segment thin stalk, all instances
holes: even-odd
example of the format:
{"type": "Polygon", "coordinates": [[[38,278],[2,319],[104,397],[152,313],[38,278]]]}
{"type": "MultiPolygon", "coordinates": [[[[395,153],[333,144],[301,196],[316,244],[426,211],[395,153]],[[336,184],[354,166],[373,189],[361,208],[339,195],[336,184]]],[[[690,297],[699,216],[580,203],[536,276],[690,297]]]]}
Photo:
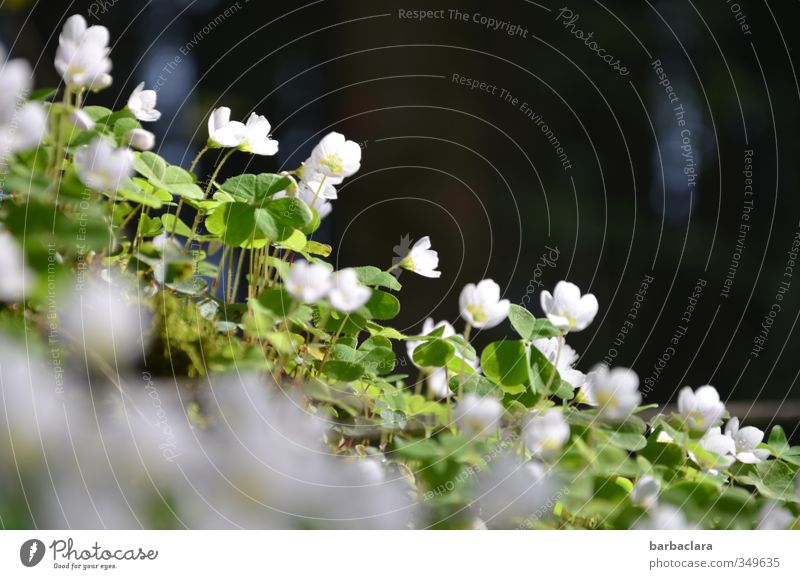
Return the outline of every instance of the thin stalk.
{"type": "MultiPolygon", "coordinates": [[[[170,238],[174,238],[177,226],[178,220],[184,204],[184,200],[185,199],[181,198],[176,209],[175,216],[175,221],[173,225],[172,231],[170,233],[170,238]]],[[[204,154],[209,150],[208,146],[204,146],[197,155],[192,162],[189,169],[189,173],[193,173],[196,167],[204,154]]]]}
{"type": "Polygon", "coordinates": [[[211,289],[211,294],[214,295],[218,288],[219,282],[224,265],[229,252],[231,248],[227,245],[223,250],[218,267],[217,273],[211,289]]]}
{"type": "Polygon", "coordinates": [[[461,364],[459,372],[459,376],[458,399],[461,400],[463,396],[464,377],[465,371],[466,359],[470,335],[472,329],[471,324],[467,321],[463,335],[464,341],[464,345],[462,349],[462,355],[461,364]]]}
{"type": "Polygon", "coordinates": [[[349,313],[343,319],[333,338],[332,339],[330,344],[326,351],[326,352],[320,365],[320,372],[321,374],[332,350],[340,336],[349,318],[349,313]]]}
{"type": "MultiPolygon", "coordinates": [[[[230,157],[237,149],[231,149],[221,160],[219,164],[216,167],[208,184],[204,193],[204,199],[207,199],[214,183],[220,171],[230,157]]],[[[192,242],[203,217],[203,210],[198,209],[189,237],[186,242],[183,249],[184,253],[185,253],[192,242]]]]}
{"type": "Polygon", "coordinates": [[[64,109],[62,113],[56,116],[56,147],[53,161],[52,174],[53,183],[57,192],[58,185],[65,158],[65,149],[63,125],[64,118],[63,114],[71,110],[72,106],[72,87],[67,85],[64,91],[62,103],[64,109]]]}
{"type": "Polygon", "coordinates": [[[553,369],[550,374],[549,378],[545,388],[545,395],[547,395],[552,384],[555,378],[557,372],[557,368],[560,358],[562,348],[565,338],[564,333],[561,331],[558,341],[556,356],[555,360],[553,364],[553,369]]]}

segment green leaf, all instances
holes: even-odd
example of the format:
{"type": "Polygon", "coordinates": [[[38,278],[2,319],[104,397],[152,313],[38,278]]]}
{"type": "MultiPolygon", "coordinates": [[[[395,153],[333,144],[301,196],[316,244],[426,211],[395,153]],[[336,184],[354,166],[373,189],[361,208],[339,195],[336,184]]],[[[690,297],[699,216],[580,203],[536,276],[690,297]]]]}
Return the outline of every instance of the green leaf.
{"type": "Polygon", "coordinates": [[[176,196],[192,200],[202,200],[205,192],[196,184],[192,174],[177,166],[169,165],[162,157],[151,152],[144,152],[137,155],[134,161],[134,169],[148,180],[154,187],[168,191],[176,196]]]}
{"type": "Polygon", "coordinates": [[[362,365],[367,373],[378,375],[387,374],[393,371],[396,363],[395,354],[391,348],[383,347],[376,347],[369,350],[356,361],[362,365]]]}
{"type": "Polygon", "coordinates": [[[324,257],[328,257],[332,251],[332,247],[329,245],[321,243],[311,240],[309,240],[303,250],[303,254],[318,255],[324,257]]]}
{"type": "Polygon", "coordinates": [[[525,308],[516,304],[512,304],[510,307],[508,316],[512,326],[522,339],[525,340],[530,341],[536,321],[535,317],[525,308]]]}
{"type": "Polygon", "coordinates": [[[255,209],[248,204],[239,202],[222,204],[205,221],[206,228],[213,234],[218,236],[227,245],[240,246],[248,242],[255,236],[256,228],[255,209]]]}
{"type": "Polygon", "coordinates": [[[58,90],[57,88],[42,88],[31,91],[28,95],[28,101],[47,101],[57,94],[58,90]]]}
{"type": "Polygon", "coordinates": [[[440,339],[434,339],[418,346],[413,353],[413,360],[418,366],[425,367],[444,367],[455,354],[454,346],[450,342],[440,339]]]}
{"type": "Polygon", "coordinates": [[[275,241],[275,245],[297,252],[301,252],[307,244],[307,238],[300,230],[295,229],[286,237],[275,241]]]}
{"type": "Polygon", "coordinates": [[[498,395],[498,386],[487,378],[478,374],[473,374],[462,377],[458,376],[451,377],[449,381],[449,386],[452,392],[458,393],[460,384],[464,394],[474,393],[482,397],[498,395]]]}
{"type": "Polygon", "coordinates": [[[528,370],[525,345],[520,340],[502,340],[488,345],[484,350],[481,356],[481,366],[486,376],[493,381],[499,384],[508,385],[525,384],[528,380],[528,370]]]}
{"type": "Polygon", "coordinates": [[[785,461],[800,467],[800,446],[791,447],[788,442],[786,435],[783,429],[780,425],[775,425],[772,429],[767,443],[767,447],[773,455],[785,461]]]}
{"type": "Polygon", "coordinates": [[[227,179],[221,186],[222,190],[238,201],[258,207],[262,207],[269,197],[288,188],[291,184],[291,178],[280,175],[263,173],[258,175],[252,174],[245,174],[227,179]]]}
{"type": "Polygon", "coordinates": [[[341,381],[350,382],[357,380],[365,373],[365,367],[358,363],[335,360],[328,360],[322,369],[322,372],[332,379],[341,381]]]}
{"type": "Polygon", "coordinates": [[[761,494],[770,499],[789,502],[797,501],[795,482],[796,472],[782,461],[770,460],[752,465],[748,465],[742,469],[741,473],[736,475],[737,482],[754,485],[761,494]]]}
{"type": "Polygon", "coordinates": [[[134,161],[134,169],[139,173],[149,180],[155,182],[159,182],[165,177],[167,168],[167,163],[163,158],[156,154],[151,152],[145,152],[137,155],[134,161]]]}
{"type": "Polygon", "coordinates": [[[149,191],[141,187],[131,180],[117,191],[117,196],[123,199],[157,209],[162,208],[162,202],[157,196],[152,193],[152,186],[149,191]]]}
{"type": "Polygon", "coordinates": [[[291,197],[284,197],[268,201],[265,206],[266,208],[278,223],[294,228],[301,229],[310,224],[313,219],[313,214],[307,204],[302,199],[291,197]]]}
{"type": "Polygon", "coordinates": [[[284,290],[280,288],[267,288],[258,295],[257,300],[260,305],[270,312],[277,318],[285,318],[293,308],[295,303],[292,297],[284,290]]]}
{"type": "Polygon", "coordinates": [[[620,448],[630,451],[637,451],[647,447],[647,440],[643,435],[641,429],[636,426],[631,425],[621,424],[618,428],[610,427],[603,427],[598,430],[605,436],[607,442],[620,448]]]}
{"type": "Polygon", "coordinates": [[[402,287],[398,280],[391,274],[383,271],[376,267],[372,266],[362,266],[354,268],[357,274],[359,281],[364,285],[374,287],[383,287],[392,290],[399,291],[402,287]]]}
{"type": "Polygon", "coordinates": [[[368,313],[368,319],[389,320],[397,316],[400,311],[400,302],[396,297],[388,293],[378,290],[373,290],[369,300],[364,307],[368,313]]]}
{"type": "Polygon", "coordinates": [[[179,235],[183,237],[189,237],[191,234],[191,230],[189,226],[181,220],[176,218],[174,214],[169,213],[161,214],[161,220],[164,226],[164,231],[168,233],[172,233],[174,228],[176,235],[179,235]],[[177,219],[177,225],[175,224],[177,219]]]}

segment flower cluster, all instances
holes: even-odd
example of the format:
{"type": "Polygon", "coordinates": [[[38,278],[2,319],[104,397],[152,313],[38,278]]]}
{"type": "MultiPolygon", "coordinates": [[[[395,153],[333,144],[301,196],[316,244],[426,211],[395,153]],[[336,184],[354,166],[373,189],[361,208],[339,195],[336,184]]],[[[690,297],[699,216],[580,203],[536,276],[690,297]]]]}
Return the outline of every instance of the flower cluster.
{"type": "Polygon", "coordinates": [[[207,138],[189,168],[172,164],[155,152],[156,136],[142,125],[160,121],[156,92],[139,83],[119,111],[85,102],[112,83],[108,30],[73,15],[61,31],[56,63],[64,88],[31,96],[32,76],[29,64],[0,55],[0,354],[0,463],[17,467],[0,470],[0,518],[6,526],[90,527],[447,528],[590,529],[797,528],[799,447],[792,447],[780,425],[767,433],[730,416],[716,387],[681,388],[674,407],[643,406],[637,373],[631,368],[586,365],[567,339],[591,326],[599,311],[598,299],[567,280],[540,294],[538,315],[512,302],[493,278],[465,284],[449,320],[425,319],[419,334],[407,334],[389,325],[400,314],[400,270],[413,271],[433,287],[451,274],[429,236],[405,237],[389,266],[333,267],[332,247],[315,239],[321,220],[330,214],[343,182],[361,170],[362,148],[337,131],[323,136],[294,170],[227,175],[226,159],[241,152],[268,164],[280,148],[267,118],[254,112],[242,123],[225,106],[209,111],[207,138]],[[208,180],[196,175],[197,164],[211,150],[219,154],[208,180]],[[507,336],[484,345],[473,334],[502,332],[507,336]],[[25,335],[25,350],[13,341],[14,331],[25,335]]]}

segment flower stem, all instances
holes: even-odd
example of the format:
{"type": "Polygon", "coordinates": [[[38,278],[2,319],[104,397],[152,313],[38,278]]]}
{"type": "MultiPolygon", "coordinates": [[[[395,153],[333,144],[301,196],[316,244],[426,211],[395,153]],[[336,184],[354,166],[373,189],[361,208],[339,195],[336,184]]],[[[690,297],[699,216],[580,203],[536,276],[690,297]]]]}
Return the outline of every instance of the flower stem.
{"type": "Polygon", "coordinates": [[[471,330],[472,329],[471,324],[467,321],[465,328],[463,337],[464,339],[464,345],[462,349],[462,355],[461,364],[459,372],[459,376],[458,399],[461,400],[463,395],[464,378],[467,352],[468,348],[471,330]]]}
{"type": "Polygon", "coordinates": [[[332,350],[340,336],[349,318],[349,314],[346,314],[342,321],[342,322],[333,337],[320,365],[320,372],[321,374],[327,361],[330,355],[332,350]]]}
{"type": "Polygon", "coordinates": [[[559,362],[563,344],[565,339],[564,331],[562,331],[559,336],[555,360],[554,360],[553,364],[553,368],[548,379],[548,381],[545,387],[545,395],[547,395],[554,381],[557,371],[557,367],[559,362]]]}
{"type": "Polygon", "coordinates": [[[312,208],[314,207],[318,199],[325,184],[327,177],[328,176],[323,176],[322,181],[321,179],[320,185],[313,198],[312,201],[309,206],[312,208]]]}
{"type": "MultiPolygon", "coordinates": [[[[227,153],[225,154],[215,169],[204,193],[204,199],[207,199],[211,189],[221,169],[236,149],[232,149],[227,153]]],[[[201,209],[198,209],[190,234],[184,246],[183,250],[184,254],[194,239],[197,230],[203,217],[204,213],[201,209]]]]}

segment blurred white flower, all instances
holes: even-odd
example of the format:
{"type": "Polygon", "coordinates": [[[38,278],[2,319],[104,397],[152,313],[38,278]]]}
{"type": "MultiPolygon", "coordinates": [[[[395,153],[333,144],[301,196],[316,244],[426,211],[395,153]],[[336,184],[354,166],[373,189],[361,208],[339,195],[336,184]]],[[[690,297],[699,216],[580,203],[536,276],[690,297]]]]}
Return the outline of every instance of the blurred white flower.
{"type": "Polygon", "coordinates": [[[25,259],[22,249],[11,234],[0,228],[0,276],[0,302],[16,302],[24,299],[31,291],[37,275],[25,264],[25,259]]]}
{"type": "Polygon", "coordinates": [[[127,106],[137,119],[144,122],[154,122],[159,120],[161,116],[161,112],[156,110],[157,102],[157,93],[153,90],[144,90],[145,83],[141,82],[133,91],[128,100],[127,106]]]}
{"type": "Polygon", "coordinates": [[[355,270],[348,268],[334,273],[331,280],[331,287],[328,298],[334,308],[339,311],[345,313],[351,313],[366,304],[369,300],[372,294],[372,290],[360,284],[355,270]]]}
{"type": "Polygon", "coordinates": [[[720,399],[718,392],[713,386],[708,385],[700,387],[695,392],[688,386],[681,389],[678,399],[678,411],[686,420],[692,429],[698,431],[707,431],[718,423],[722,418],[725,411],[724,403],[720,399]]]}
{"type": "Polygon", "coordinates": [[[47,129],[47,114],[40,103],[23,102],[32,84],[32,74],[29,64],[21,59],[4,61],[4,55],[0,55],[0,169],[5,167],[10,156],[14,153],[34,148],[40,143],[47,129]]]}
{"type": "Polygon", "coordinates": [[[256,155],[265,156],[274,156],[279,150],[279,142],[270,138],[271,125],[265,117],[252,112],[244,128],[244,137],[238,148],[243,151],[256,155]]]}
{"type": "Polygon", "coordinates": [[[147,345],[151,317],[148,310],[142,306],[138,307],[128,302],[123,296],[124,288],[112,283],[97,280],[91,282],[82,290],[76,291],[60,310],[59,317],[61,326],[75,343],[75,346],[86,354],[89,363],[102,361],[114,368],[130,364],[142,356],[147,345]]]}
{"type": "Polygon", "coordinates": [[[326,180],[319,179],[310,181],[302,180],[299,185],[301,197],[309,199],[308,203],[316,197],[320,200],[335,200],[339,197],[337,191],[333,183],[327,179],[326,180]]]}
{"type": "Polygon", "coordinates": [[[247,130],[244,124],[240,122],[230,120],[231,113],[231,109],[227,107],[220,107],[213,110],[208,120],[209,146],[213,148],[238,148],[245,142],[247,135],[247,130]]]}
{"type": "Polygon", "coordinates": [[[556,457],[570,437],[570,429],[560,410],[551,409],[542,414],[533,416],[527,423],[524,428],[523,434],[526,446],[532,453],[543,460],[548,461],[556,457]]]}
{"type": "Polygon", "coordinates": [[[702,447],[715,455],[709,457],[690,451],[688,453],[691,459],[703,469],[712,474],[718,474],[720,468],[726,468],[732,464],[735,460],[734,456],[736,449],[733,439],[722,433],[720,427],[713,427],[705,433],[699,442],[702,447]]]}
{"type": "Polygon", "coordinates": [[[440,278],[441,272],[436,270],[439,263],[438,253],[431,249],[430,237],[426,236],[419,239],[411,248],[409,252],[400,262],[400,267],[418,274],[424,277],[433,278],[440,278]]]}
{"type": "Polygon", "coordinates": [[[288,278],[285,282],[285,288],[290,295],[301,302],[308,303],[314,303],[325,297],[331,289],[331,272],[324,266],[320,264],[313,264],[303,261],[299,261],[291,266],[288,278]]]}
{"type": "Polygon", "coordinates": [[[473,327],[489,329],[496,326],[507,318],[510,306],[510,302],[506,299],[500,300],[500,286],[491,279],[484,279],[476,285],[471,283],[466,285],[461,292],[459,303],[461,317],[473,327]]]}
{"type": "Polygon", "coordinates": [[[562,343],[559,355],[558,348],[560,339],[556,337],[534,339],[532,344],[546,357],[551,364],[555,365],[560,377],[576,389],[580,388],[584,383],[586,379],[585,374],[572,366],[578,361],[578,355],[576,351],[566,343],[562,343]]]}
{"type": "Polygon", "coordinates": [[[771,501],[767,501],[762,507],[759,512],[757,530],[786,530],[791,526],[795,518],[789,510],[771,501]]]}
{"type": "Polygon", "coordinates": [[[126,135],[126,140],[131,147],[143,151],[148,151],[153,149],[155,145],[155,135],[151,132],[141,128],[136,128],[129,131],[126,135]]]}
{"type": "Polygon", "coordinates": [[[553,294],[548,291],[542,291],[540,299],[542,309],[553,326],[566,332],[583,330],[592,322],[598,311],[598,302],[593,294],[587,294],[582,296],[579,287],[569,282],[561,281],[556,284],[553,294]]]}
{"type": "Polygon", "coordinates": [[[761,462],[767,459],[771,453],[766,449],[758,449],[757,447],[763,440],[764,436],[764,432],[757,428],[751,426],[740,428],[738,417],[733,417],[727,423],[725,427],[725,435],[731,438],[735,445],[735,458],[740,462],[747,464],[753,464],[761,462]]]}
{"type": "Polygon", "coordinates": [[[604,364],[599,364],[588,374],[582,389],[587,401],[590,405],[598,407],[598,416],[613,422],[624,421],[641,402],[641,395],[638,390],[639,378],[633,370],[619,367],[609,370],[604,364]]]}
{"type": "Polygon", "coordinates": [[[487,473],[480,476],[476,495],[480,509],[480,517],[489,528],[513,528],[531,517],[542,518],[548,515],[553,509],[547,503],[553,500],[559,486],[555,476],[545,469],[540,463],[533,461],[521,463],[515,458],[509,456],[499,458],[492,462],[487,473]]]}
{"type": "Polygon", "coordinates": [[[79,129],[86,131],[92,131],[96,125],[94,120],[82,109],[77,109],[70,114],[69,119],[72,124],[79,129]]]}
{"type": "Polygon", "coordinates": [[[446,398],[450,391],[448,372],[446,368],[434,368],[422,373],[426,375],[426,383],[428,391],[438,398],[446,398]]]}
{"type": "Polygon", "coordinates": [[[68,85],[79,87],[95,91],[108,87],[113,80],[109,74],[113,66],[109,57],[110,50],[108,46],[109,34],[107,27],[97,25],[88,27],[84,18],[79,15],[73,15],[65,23],[61,34],[55,60],[55,67],[68,85]]]}
{"type": "Polygon", "coordinates": [[[493,397],[482,397],[469,392],[457,404],[455,412],[455,420],[464,433],[470,436],[490,436],[498,426],[503,413],[502,405],[493,397]]]}
{"type": "Polygon", "coordinates": [[[129,149],[125,148],[118,149],[101,137],[97,137],[88,145],[80,148],[75,155],[75,167],[78,175],[83,184],[92,189],[103,192],[114,192],[127,183],[133,172],[134,155],[129,149]]]}
{"type": "Polygon", "coordinates": [[[639,523],[636,527],[640,530],[657,530],[661,531],[682,530],[690,530],[694,528],[687,521],[682,511],[673,506],[664,504],[657,507],[651,511],[648,517],[639,523]]]}
{"type": "Polygon", "coordinates": [[[319,179],[310,175],[305,175],[305,171],[311,170],[314,175],[319,174],[333,180],[332,183],[355,174],[360,168],[361,157],[362,153],[360,147],[357,143],[345,139],[343,134],[336,132],[331,132],[322,139],[312,152],[311,156],[304,169],[304,176],[313,182],[319,179]]]}
{"type": "Polygon", "coordinates": [[[631,492],[631,500],[633,504],[645,509],[651,509],[656,505],[661,486],[659,482],[651,476],[645,475],[638,479],[631,492]]]}

